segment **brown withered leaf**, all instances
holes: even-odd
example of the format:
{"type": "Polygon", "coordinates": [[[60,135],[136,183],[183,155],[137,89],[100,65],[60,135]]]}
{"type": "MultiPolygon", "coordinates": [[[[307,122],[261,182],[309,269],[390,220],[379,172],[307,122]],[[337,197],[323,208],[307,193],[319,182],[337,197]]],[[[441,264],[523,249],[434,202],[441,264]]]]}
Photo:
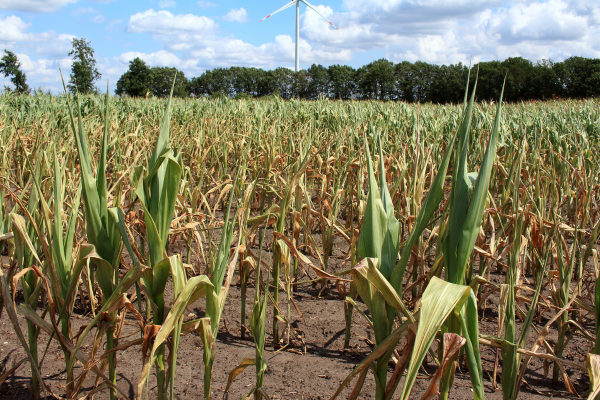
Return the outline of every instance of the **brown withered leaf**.
{"type": "Polygon", "coordinates": [[[449,368],[455,368],[456,365],[455,356],[462,346],[466,343],[466,339],[454,333],[444,333],[443,354],[443,360],[440,366],[430,381],[430,382],[428,387],[421,397],[421,400],[429,400],[439,395],[438,385],[445,371],[449,368]]]}

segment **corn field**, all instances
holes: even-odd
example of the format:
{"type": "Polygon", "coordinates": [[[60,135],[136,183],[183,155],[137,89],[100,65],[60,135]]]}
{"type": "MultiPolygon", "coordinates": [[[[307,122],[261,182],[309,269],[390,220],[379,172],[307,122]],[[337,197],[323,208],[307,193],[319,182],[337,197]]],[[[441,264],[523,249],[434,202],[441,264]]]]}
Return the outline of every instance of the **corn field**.
{"type": "Polygon", "coordinates": [[[476,103],[476,89],[457,105],[407,104],[401,102],[257,99],[138,99],[103,96],[0,95],[0,288],[0,395],[9,398],[206,398],[321,398],[380,399],[579,397],[597,398],[600,391],[600,275],[598,258],[600,225],[600,104],[597,100],[518,103],[476,103]]]}

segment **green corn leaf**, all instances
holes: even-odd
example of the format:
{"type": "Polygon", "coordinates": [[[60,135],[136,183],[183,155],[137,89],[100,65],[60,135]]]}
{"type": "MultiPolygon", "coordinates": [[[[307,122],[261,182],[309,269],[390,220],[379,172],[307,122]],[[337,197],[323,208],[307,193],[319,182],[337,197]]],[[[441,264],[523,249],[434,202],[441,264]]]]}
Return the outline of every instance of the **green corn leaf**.
{"type": "Polygon", "coordinates": [[[416,334],[415,343],[405,381],[401,397],[402,400],[408,399],[414,383],[416,379],[417,373],[437,333],[445,321],[452,312],[458,314],[463,305],[470,296],[471,288],[467,286],[453,284],[442,280],[436,277],[433,277],[422,296],[419,323],[416,334]]]}
{"type": "Polygon", "coordinates": [[[79,283],[80,276],[84,266],[86,266],[90,258],[95,254],[94,245],[82,244],[79,250],[79,259],[73,266],[70,271],[70,273],[68,285],[62,297],[62,301],[64,302],[63,309],[60,313],[61,317],[65,312],[69,315],[73,307],[78,285],[79,283]]]}
{"type": "Polygon", "coordinates": [[[469,185],[470,181],[468,177],[467,162],[468,148],[475,90],[477,82],[473,91],[458,131],[458,146],[455,158],[452,185],[452,189],[450,195],[450,204],[448,221],[445,232],[445,236],[442,242],[442,248],[446,262],[448,278],[449,282],[460,283],[463,275],[459,275],[457,258],[458,259],[457,251],[464,221],[468,210],[469,202],[469,185]]]}
{"type": "Polygon", "coordinates": [[[416,219],[405,246],[402,251],[400,260],[393,272],[390,281],[392,285],[396,290],[399,295],[402,291],[402,280],[411,255],[412,249],[420,236],[437,210],[440,203],[444,196],[443,187],[456,136],[454,136],[448,145],[447,150],[439,169],[433,181],[430,189],[416,219]]]}
{"type": "MultiPolygon", "coordinates": [[[[456,276],[460,277],[464,276],[465,270],[479,232],[488,192],[491,173],[496,156],[496,149],[500,128],[501,113],[502,107],[503,86],[498,104],[494,125],[475,185],[473,189],[473,194],[460,233],[460,237],[456,253],[457,257],[456,276]]],[[[469,176],[466,177],[470,180],[469,176]]]]}
{"type": "MultiPolygon", "coordinates": [[[[40,265],[42,264],[38,256],[34,246],[27,232],[26,223],[24,218],[20,215],[12,213],[11,215],[12,221],[12,227],[15,240],[15,251],[17,252],[17,256],[18,260],[23,260],[25,256],[26,247],[31,254],[40,265]]],[[[18,265],[21,269],[29,267],[25,265],[18,265]]]]}
{"type": "Polygon", "coordinates": [[[471,379],[474,396],[476,400],[484,400],[483,374],[479,348],[479,336],[478,319],[477,300],[472,290],[471,290],[465,304],[461,309],[460,314],[460,320],[462,328],[462,332],[463,336],[466,340],[465,350],[467,363],[471,379]]]}
{"type": "Polygon", "coordinates": [[[397,260],[400,241],[400,222],[394,217],[394,206],[387,186],[381,141],[381,137],[379,137],[380,169],[381,201],[387,216],[387,227],[381,251],[381,259],[382,267],[380,268],[385,274],[388,279],[389,279],[397,260]]]}
{"type": "Polygon", "coordinates": [[[169,258],[165,258],[155,265],[152,269],[153,281],[153,285],[151,288],[151,300],[155,303],[158,308],[158,313],[161,320],[164,314],[164,293],[165,289],[168,279],[171,268],[170,262],[169,258]]]}
{"type": "Polygon", "coordinates": [[[58,163],[57,157],[55,152],[54,159],[54,186],[54,230],[52,239],[53,255],[53,261],[58,270],[61,287],[61,292],[64,292],[68,283],[69,271],[70,265],[67,265],[63,239],[62,218],[61,216],[62,212],[63,200],[62,177],[61,170],[58,163]]]}
{"type": "Polygon", "coordinates": [[[181,177],[182,169],[178,162],[172,157],[168,157],[163,164],[164,170],[162,188],[158,198],[155,196],[156,192],[152,192],[150,208],[150,211],[158,230],[162,243],[166,244],[175,207],[181,177]],[[157,202],[153,201],[157,198],[157,202]]]}
{"type": "Polygon", "coordinates": [[[125,219],[122,211],[120,207],[112,207],[108,209],[109,215],[118,231],[121,237],[130,257],[133,263],[134,261],[142,262],[142,260],[138,260],[136,254],[133,250],[129,237],[125,223],[125,219]]]}
{"type": "MultiPolygon", "coordinates": [[[[365,148],[369,180],[369,192],[367,198],[367,204],[357,245],[357,253],[361,259],[368,257],[381,259],[382,249],[387,231],[387,225],[388,217],[381,199],[380,193],[373,169],[370,153],[369,146],[365,138],[365,148]]],[[[383,271],[384,276],[388,276],[387,271],[383,271]]]]}
{"type": "MultiPolygon", "coordinates": [[[[191,299],[195,298],[194,293],[201,291],[206,286],[212,287],[212,282],[204,275],[193,277],[189,279],[173,304],[160,329],[155,338],[152,349],[145,362],[138,386],[138,392],[136,398],[141,399],[144,387],[149,377],[151,369],[155,361],[155,354],[158,348],[166,341],[177,326],[181,326],[180,321],[191,299]]],[[[171,262],[178,263],[177,259],[171,262]]],[[[166,263],[169,264],[168,258],[166,263]]],[[[180,257],[177,255],[172,257],[180,257]]]]}
{"type": "MultiPolygon", "coordinates": [[[[371,258],[364,259],[351,270],[351,273],[355,282],[367,282],[371,284],[373,288],[376,288],[388,304],[406,316],[410,322],[414,322],[415,321],[414,317],[402,300],[391,285],[376,267],[378,260],[371,258]]],[[[361,289],[358,291],[364,291],[364,284],[361,284],[361,289]]],[[[361,295],[363,299],[367,296],[365,291],[365,296],[361,295]]]]}
{"type": "Polygon", "coordinates": [[[75,239],[75,233],[77,222],[82,189],[80,184],[77,189],[76,195],[73,201],[72,206],[72,211],[70,216],[66,233],[64,240],[65,240],[65,265],[71,265],[72,262],[73,246],[75,239]]]}
{"type": "Polygon", "coordinates": [[[149,161],[149,170],[151,170],[157,162],[158,158],[163,154],[165,149],[168,145],[170,133],[170,128],[172,104],[172,97],[173,91],[175,84],[176,78],[175,74],[172,86],[171,91],[168,99],[167,106],[164,112],[158,137],[156,143],[155,147],[149,161]]]}
{"type": "MultiPolygon", "coordinates": [[[[106,168],[108,146],[109,124],[110,126],[109,113],[110,108],[109,103],[110,95],[107,89],[105,100],[105,107],[104,130],[100,152],[100,157],[98,165],[97,178],[97,189],[98,197],[100,202],[99,209],[103,213],[107,208],[107,197],[108,193],[107,189],[106,168]]],[[[105,218],[109,217],[106,214],[102,214],[105,218]]],[[[81,115],[78,121],[82,120],[81,115]]]]}

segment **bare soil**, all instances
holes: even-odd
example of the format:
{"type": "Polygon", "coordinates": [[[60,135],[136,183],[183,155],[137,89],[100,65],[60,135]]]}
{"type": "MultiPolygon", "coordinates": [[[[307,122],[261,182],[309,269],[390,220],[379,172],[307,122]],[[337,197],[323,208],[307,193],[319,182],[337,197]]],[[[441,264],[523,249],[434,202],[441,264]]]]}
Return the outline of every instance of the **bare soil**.
{"type": "MultiPolygon", "coordinates": [[[[264,389],[271,399],[328,399],[355,366],[371,352],[374,340],[373,333],[362,316],[354,310],[350,349],[343,350],[345,326],[342,298],[333,284],[319,296],[321,287],[319,283],[302,285],[292,297],[303,316],[292,307],[291,321],[295,334],[290,334],[291,344],[283,349],[273,347],[269,335],[265,355],[268,360],[264,389]]],[[[248,330],[245,339],[241,338],[242,324],[240,320],[241,292],[236,276],[228,296],[218,339],[212,386],[214,398],[240,399],[250,391],[255,381],[254,367],[250,367],[237,377],[227,398],[224,392],[229,373],[245,358],[254,358],[254,344],[248,330]]],[[[176,369],[175,399],[202,399],[203,382],[202,341],[195,332],[181,338],[176,369]]],[[[566,391],[562,380],[557,384],[552,383],[552,363],[544,374],[544,363],[539,359],[533,359],[522,382],[519,398],[538,399],[551,397],[577,398],[566,391]]],[[[142,366],[141,347],[131,347],[117,355],[118,386],[132,399],[135,395],[142,366]]],[[[64,396],[65,367],[62,351],[54,340],[49,346],[41,368],[44,381],[55,395],[64,396]]],[[[5,311],[0,318],[0,374],[25,356],[5,311]]],[[[29,366],[25,363],[14,372],[0,387],[0,399],[30,399],[27,385],[30,378],[29,366]]],[[[481,346],[486,395],[487,399],[502,399],[501,380],[502,363],[500,357],[495,388],[492,381],[497,349],[481,346]]],[[[480,333],[497,336],[498,296],[494,293],[480,308],[480,333]]],[[[578,334],[574,334],[562,357],[585,367],[585,356],[590,350],[591,342],[578,334]]],[[[453,389],[450,394],[451,399],[473,399],[468,369],[462,365],[457,371],[453,389]]],[[[432,360],[427,359],[420,373],[410,398],[419,399],[436,368],[432,360]]],[[[565,368],[580,395],[584,395],[589,385],[587,374],[577,369],[565,368]]],[[[338,237],[334,243],[334,252],[329,264],[329,271],[340,271],[346,243],[338,237]]],[[[73,320],[73,333],[91,321],[90,311],[79,307],[73,320]]],[[[186,310],[186,320],[204,316],[204,304],[202,299],[186,310]]],[[[374,399],[375,381],[369,372],[360,399],[374,399]]],[[[254,282],[251,278],[247,293],[246,310],[250,314],[254,292],[254,282]]],[[[129,312],[123,336],[136,331],[135,321],[129,312]]],[[[90,372],[80,396],[94,388],[94,375],[90,372]]],[[[493,267],[491,280],[498,284],[505,282],[505,276],[493,267]]],[[[39,351],[41,358],[48,341],[48,335],[40,334],[39,351]]],[[[156,398],[154,372],[148,386],[150,399],[156,398]]],[[[555,312],[549,311],[534,325],[540,329],[555,312]]],[[[550,344],[557,342],[555,326],[548,337],[550,344]]],[[[263,260],[270,265],[270,248],[263,253],[263,260]]],[[[285,293],[280,291],[280,305],[286,310],[285,293]]],[[[271,333],[272,313],[269,309],[267,333],[271,333]]],[[[354,382],[339,397],[347,399],[354,382]]],[[[105,390],[95,395],[97,399],[109,398],[105,390]]],[[[26,333],[25,319],[19,315],[21,329],[26,333]]],[[[287,332],[280,322],[280,330],[286,344],[287,332]]],[[[172,291],[168,286],[165,299],[172,299],[172,291]]],[[[535,339],[533,332],[530,337],[529,348],[535,339]]],[[[83,351],[90,351],[88,342],[83,351]]],[[[78,365],[75,376],[82,370],[78,365]]],[[[358,300],[362,310],[367,308],[358,300]]],[[[591,332],[594,326],[586,326],[591,332]]]]}

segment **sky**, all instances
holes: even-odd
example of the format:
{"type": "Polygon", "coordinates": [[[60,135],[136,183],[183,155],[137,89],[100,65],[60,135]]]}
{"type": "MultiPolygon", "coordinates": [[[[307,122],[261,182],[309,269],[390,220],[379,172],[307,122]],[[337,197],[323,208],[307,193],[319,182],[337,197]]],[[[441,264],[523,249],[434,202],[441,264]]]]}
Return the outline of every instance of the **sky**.
{"type": "MultiPolygon", "coordinates": [[[[119,77],[127,70],[129,61],[138,56],[152,66],[178,67],[189,79],[215,67],[248,66],[269,69],[294,66],[295,8],[291,7],[262,22],[262,18],[287,4],[287,0],[246,1],[146,0],[0,0],[0,51],[9,50],[18,55],[30,87],[62,92],[59,64],[67,80],[72,60],[68,56],[73,38],[87,38],[95,51],[98,70],[103,75],[98,85],[104,91],[109,79],[111,93],[119,77]]],[[[452,64],[504,59],[519,56],[535,61],[549,58],[559,62],[571,56],[600,58],[600,0],[309,0],[314,7],[340,29],[336,30],[303,3],[300,7],[300,68],[306,68],[315,63],[324,65],[343,64],[358,67],[383,57],[395,62],[419,60],[439,64],[452,64]]],[[[0,88],[10,84],[8,78],[0,77],[0,88]]]]}

